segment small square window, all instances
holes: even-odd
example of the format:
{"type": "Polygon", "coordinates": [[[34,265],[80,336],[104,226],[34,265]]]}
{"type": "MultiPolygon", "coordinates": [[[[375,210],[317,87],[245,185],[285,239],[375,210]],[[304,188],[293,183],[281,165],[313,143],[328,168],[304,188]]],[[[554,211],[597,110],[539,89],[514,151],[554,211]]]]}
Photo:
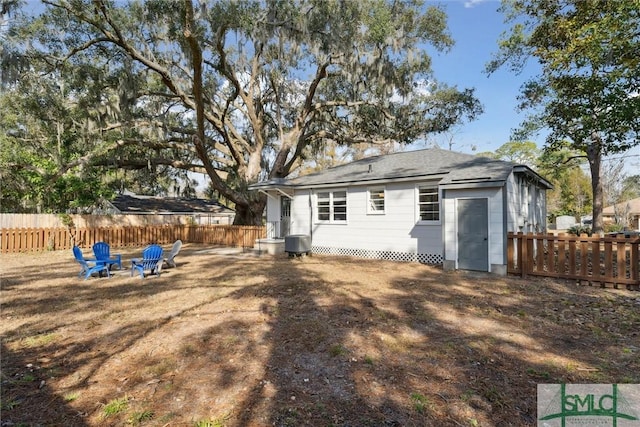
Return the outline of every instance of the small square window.
{"type": "Polygon", "coordinates": [[[373,214],[384,214],[385,210],[385,193],[384,188],[377,188],[373,189],[368,189],[368,213],[373,214]]]}

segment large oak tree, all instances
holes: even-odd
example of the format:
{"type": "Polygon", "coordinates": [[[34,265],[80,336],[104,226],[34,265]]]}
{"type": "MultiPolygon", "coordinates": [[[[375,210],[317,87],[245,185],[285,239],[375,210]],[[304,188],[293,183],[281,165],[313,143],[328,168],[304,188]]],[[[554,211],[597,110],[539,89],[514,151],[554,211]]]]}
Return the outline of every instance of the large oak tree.
{"type": "MultiPolygon", "coordinates": [[[[45,0],[46,9],[36,18],[12,27],[12,47],[33,65],[22,71],[35,86],[40,77],[64,83],[62,106],[86,115],[63,123],[61,133],[68,136],[69,162],[60,162],[58,175],[94,167],[145,168],[161,166],[206,172],[218,194],[235,204],[237,223],[260,223],[266,197],[246,190],[248,185],[262,179],[281,178],[296,172],[305,159],[328,143],[337,145],[407,143],[432,132],[440,132],[465,119],[472,119],[482,110],[471,89],[460,90],[436,82],[425,47],[430,46],[444,52],[454,43],[446,28],[446,14],[439,7],[423,5],[420,1],[397,1],[277,0],[235,1],[155,0],[123,2],[100,0],[45,0]]],[[[13,126],[28,133],[29,129],[17,122],[13,126]]]]}

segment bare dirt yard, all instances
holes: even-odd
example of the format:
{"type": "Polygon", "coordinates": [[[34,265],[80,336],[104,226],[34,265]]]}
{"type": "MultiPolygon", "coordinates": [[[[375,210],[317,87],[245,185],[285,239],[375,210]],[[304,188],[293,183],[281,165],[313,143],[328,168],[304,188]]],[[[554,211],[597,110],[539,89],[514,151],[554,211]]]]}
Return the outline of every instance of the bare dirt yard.
{"type": "Polygon", "coordinates": [[[536,386],[540,383],[640,383],[640,293],[621,289],[581,286],[571,282],[451,272],[424,265],[322,256],[293,258],[245,253],[197,245],[185,245],[177,258],[178,268],[163,270],[161,277],[129,277],[129,259],[141,254],[141,249],[122,249],[126,267],[109,278],[80,279],[71,251],[1,255],[1,425],[6,426],[525,426],[536,425],[536,386]]]}

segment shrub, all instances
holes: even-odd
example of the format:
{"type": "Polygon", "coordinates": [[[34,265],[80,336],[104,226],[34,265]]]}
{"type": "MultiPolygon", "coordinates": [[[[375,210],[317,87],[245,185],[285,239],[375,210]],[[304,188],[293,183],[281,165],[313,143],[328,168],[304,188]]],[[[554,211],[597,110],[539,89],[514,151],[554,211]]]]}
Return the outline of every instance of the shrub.
{"type": "Polygon", "coordinates": [[[592,232],[591,227],[582,225],[576,225],[566,230],[570,234],[578,236],[582,234],[586,234],[590,236],[592,235],[592,232]]]}
{"type": "Polygon", "coordinates": [[[624,230],[624,226],[621,224],[613,223],[609,223],[611,224],[605,224],[603,228],[606,233],[621,232],[625,231],[624,230]]]}

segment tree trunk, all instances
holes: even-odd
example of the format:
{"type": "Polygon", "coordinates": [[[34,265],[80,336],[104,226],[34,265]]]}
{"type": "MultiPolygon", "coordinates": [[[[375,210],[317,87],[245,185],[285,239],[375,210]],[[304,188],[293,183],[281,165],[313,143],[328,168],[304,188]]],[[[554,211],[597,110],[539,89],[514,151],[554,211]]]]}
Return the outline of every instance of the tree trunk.
{"type": "MultiPolygon", "coordinates": [[[[194,9],[192,0],[185,0],[186,11],[184,36],[189,44],[193,69],[193,95],[196,113],[197,133],[193,140],[199,157],[202,161],[215,189],[219,191],[235,203],[236,214],[234,220],[234,225],[262,225],[262,215],[266,202],[263,197],[245,202],[250,196],[246,194],[241,194],[229,188],[219,176],[209,158],[209,153],[205,146],[205,112],[203,86],[203,58],[202,49],[193,30],[196,26],[194,22],[194,9]]],[[[260,168],[260,155],[251,155],[248,173],[258,175],[260,168]]]]}
{"type": "Polygon", "coordinates": [[[235,209],[234,225],[263,225],[263,214],[266,203],[266,200],[251,201],[247,204],[236,204],[235,209]]]}
{"type": "Polygon", "coordinates": [[[602,234],[604,230],[603,227],[603,188],[600,175],[601,171],[602,154],[599,137],[595,136],[592,139],[592,143],[588,146],[586,151],[591,173],[592,195],[593,193],[592,232],[595,234],[602,234]]]}

